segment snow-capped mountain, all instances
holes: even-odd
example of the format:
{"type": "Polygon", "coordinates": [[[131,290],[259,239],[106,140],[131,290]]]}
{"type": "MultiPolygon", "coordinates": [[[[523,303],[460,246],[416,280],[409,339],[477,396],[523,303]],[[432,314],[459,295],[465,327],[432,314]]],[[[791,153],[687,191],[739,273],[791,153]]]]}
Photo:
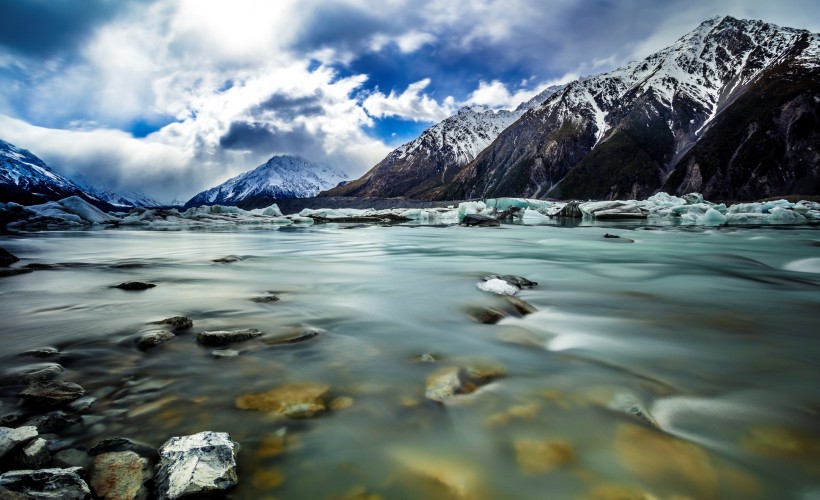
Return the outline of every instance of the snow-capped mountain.
{"type": "Polygon", "coordinates": [[[121,207],[157,207],[165,205],[154,198],[139,191],[134,190],[122,191],[114,191],[95,184],[81,176],[75,178],[76,183],[87,193],[114,206],[121,207]]]}
{"type": "Polygon", "coordinates": [[[700,191],[714,199],[747,199],[802,192],[809,194],[819,192],[820,94],[820,36],[806,31],[779,27],[763,22],[721,17],[708,20],[664,50],[612,72],[573,82],[527,113],[500,134],[496,141],[460,171],[442,194],[442,198],[472,198],[490,196],[543,196],[609,199],[645,197],[660,189],[673,193],[700,191]]]}
{"type": "Polygon", "coordinates": [[[417,198],[430,198],[438,196],[443,186],[451,182],[458,170],[471,161],[483,150],[492,143],[499,134],[518,119],[528,110],[538,105],[562,87],[556,86],[547,89],[512,111],[504,110],[497,111],[478,105],[463,107],[453,116],[448,118],[424,131],[418,138],[397,148],[361,178],[346,185],[331,190],[325,194],[331,196],[373,196],[384,197],[405,196],[417,198]]]}
{"type": "Polygon", "coordinates": [[[244,201],[255,198],[277,199],[304,198],[316,196],[320,191],[329,189],[348,179],[347,175],[325,164],[314,163],[297,156],[284,155],[271,157],[265,164],[230,179],[222,184],[197,194],[186,203],[185,207],[194,207],[202,205],[240,205],[244,201]]]}
{"type": "Polygon", "coordinates": [[[86,195],[82,188],[67,178],[55,172],[40,159],[29,151],[0,140],[0,201],[11,201],[27,205],[56,200],[75,195],[81,196],[86,195]]]}

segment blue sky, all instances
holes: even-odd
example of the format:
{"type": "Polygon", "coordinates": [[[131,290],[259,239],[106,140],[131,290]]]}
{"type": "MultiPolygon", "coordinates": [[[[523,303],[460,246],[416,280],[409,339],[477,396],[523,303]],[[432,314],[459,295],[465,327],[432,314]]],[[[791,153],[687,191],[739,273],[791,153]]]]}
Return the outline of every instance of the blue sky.
{"type": "Polygon", "coordinates": [[[91,179],[108,188],[143,191],[164,200],[182,199],[259,164],[274,154],[298,154],[312,160],[326,161],[358,177],[394,148],[465,105],[479,104],[510,109],[550,85],[609,70],[662,49],[709,17],[720,15],[759,19],[781,25],[820,31],[820,8],[815,0],[764,1],[760,0],[590,0],[386,0],[382,2],[359,0],[0,0],[0,138],[35,152],[58,171],[91,179]]]}

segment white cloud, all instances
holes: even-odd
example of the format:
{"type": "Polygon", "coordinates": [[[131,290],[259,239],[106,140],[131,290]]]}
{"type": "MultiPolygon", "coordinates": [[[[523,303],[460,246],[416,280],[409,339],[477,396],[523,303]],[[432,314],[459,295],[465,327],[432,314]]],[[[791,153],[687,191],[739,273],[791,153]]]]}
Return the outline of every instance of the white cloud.
{"type": "Polygon", "coordinates": [[[577,79],[580,76],[576,73],[569,73],[559,78],[543,82],[532,88],[520,88],[511,92],[506,84],[498,80],[494,80],[489,83],[480,80],[478,88],[471,92],[463,104],[475,104],[487,106],[493,108],[514,109],[520,104],[529,100],[550,87],[565,84],[577,79]]]}
{"type": "Polygon", "coordinates": [[[396,117],[416,121],[438,122],[452,115],[456,110],[455,102],[452,96],[448,96],[440,103],[422,92],[430,83],[431,79],[427,78],[411,84],[400,94],[392,90],[388,96],[378,91],[371,94],[363,101],[363,106],[369,115],[377,118],[396,117]]]}

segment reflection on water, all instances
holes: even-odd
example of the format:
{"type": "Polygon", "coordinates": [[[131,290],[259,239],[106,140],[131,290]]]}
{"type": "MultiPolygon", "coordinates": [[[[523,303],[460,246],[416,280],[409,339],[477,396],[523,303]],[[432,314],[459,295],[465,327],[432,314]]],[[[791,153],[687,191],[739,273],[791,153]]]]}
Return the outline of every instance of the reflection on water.
{"type": "Polygon", "coordinates": [[[545,498],[644,498],[812,498],[820,489],[820,431],[817,426],[820,379],[820,275],[816,228],[739,228],[506,226],[484,229],[428,226],[352,227],[331,226],[263,231],[177,232],[110,231],[41,234],[3,240],[3,246],[26,262],[59,263],[59,268],[0,280],[4,378],[1,412],[18,409],[15,396],[23,387],[9,372],[34,360],[16,354],[47,345],[60,348],[61,379],[78,382],[99,399],[92,412],[60,435],[62,447],[87,446],[105,437],[124,436],[158,446],[170,437],[204,430],[227,431],[240,443],[238,498],[545,498]],[[329,385],[327,401],[334,409],[310,420],[295,420],[235,408],[235,398],[296,381],[329,385]],[[486,274],[519,274],[540,284],[517,295],[538,310],[525,316],[504,298],[479,290],[475,284],[486,274]],[[240,356],[217,359],[195,340],[201,330],[257,328],[268,336],[231,346],[240,356]],[[158,327],[151,322],[179,314],[194,319],[194,329],[144,353],[133,345],[136,334],[158,327]],[[425,385],[451,368],[470,381],[443,405],[425,399],[425,385]],[[287,337],[308,327],[324,332],[304,342],[277,344],[269,336],[287,337]],[[154,289],[132,293],[110,287],[127,280],[157,283],[154,289]],[[475,310],[495,310],[504,318],[490,325],[476,320],[475,310]],[[606,232],[635,240],[631,243],[602,238],[606,232]],[[242,259],[231,263],[212,262],[229,254],[242,259]],[[493,378],[481,379],[488,365],[493,378]],[[253,301],[273,294],[281,299],[253,301]]]}

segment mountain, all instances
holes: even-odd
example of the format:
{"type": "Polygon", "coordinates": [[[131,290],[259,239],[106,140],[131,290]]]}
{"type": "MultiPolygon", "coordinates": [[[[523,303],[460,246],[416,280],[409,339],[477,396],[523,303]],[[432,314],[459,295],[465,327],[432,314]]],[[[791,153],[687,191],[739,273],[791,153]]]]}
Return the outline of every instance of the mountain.
{"type": "Polygon", "coordinates": [[[304,198],[316,196],[320,191],[331,188],[349,179],[346,174],[338,171],[327,165],[314,163],[297,156],[282,155],[272,157],[264,164],[252,170],[230,179],[222,184],[197,194],[186,203],[185,208],[203,205],[240,205],[247,200],[304,198]]]}
{"type": "Polygon", "coordinates": [[[100,186],[93,183],[82,176],[77,176],[74,181],[87,193],[96,198],[118,207],[157,207],[165,205],[154,198],[139,191],[115,191],[100,186]]]}
{"type": "Polygon", "coordinates": [[[82,188],[67,178],[56,173],[39,158],[26,149],[19,148],[0,139],[0,201],[19,203],[25,205],[39,204],[72,196],[80,196],[90,201],[91,196],[84,192],[82,188]]]}
{"type": "Polygon", "coordinates": [[[460,168],[469,163],[505,129],[517,120],[528,110],[538,105],[562,87],[556,86],[547,89],[512,111],[503,110],[495,111],[483,106],[470,106],[461,108],[456,115],[448,118],[424,131],[418,138],[399,147],[359,179],[328,191],[323,196],[393,197],[398,196],[426,199],[439,197],[443,188],[451,182],[460,168]]]}
{"type": "Polygon", "coordinates": [[[676,195],[697,190],[711,199],[744,200],[791,194],[815,194],[820,192],[820,74],[820,35],[805,31],[779,27],[763,22],[720,17],[708,20],[664,50],[612,72],[571,83],[503,131],[492,144],[456,174],[440,196],[445,199],[514,196],[605,199],[644,198],[661,189],[676,195]]]}

